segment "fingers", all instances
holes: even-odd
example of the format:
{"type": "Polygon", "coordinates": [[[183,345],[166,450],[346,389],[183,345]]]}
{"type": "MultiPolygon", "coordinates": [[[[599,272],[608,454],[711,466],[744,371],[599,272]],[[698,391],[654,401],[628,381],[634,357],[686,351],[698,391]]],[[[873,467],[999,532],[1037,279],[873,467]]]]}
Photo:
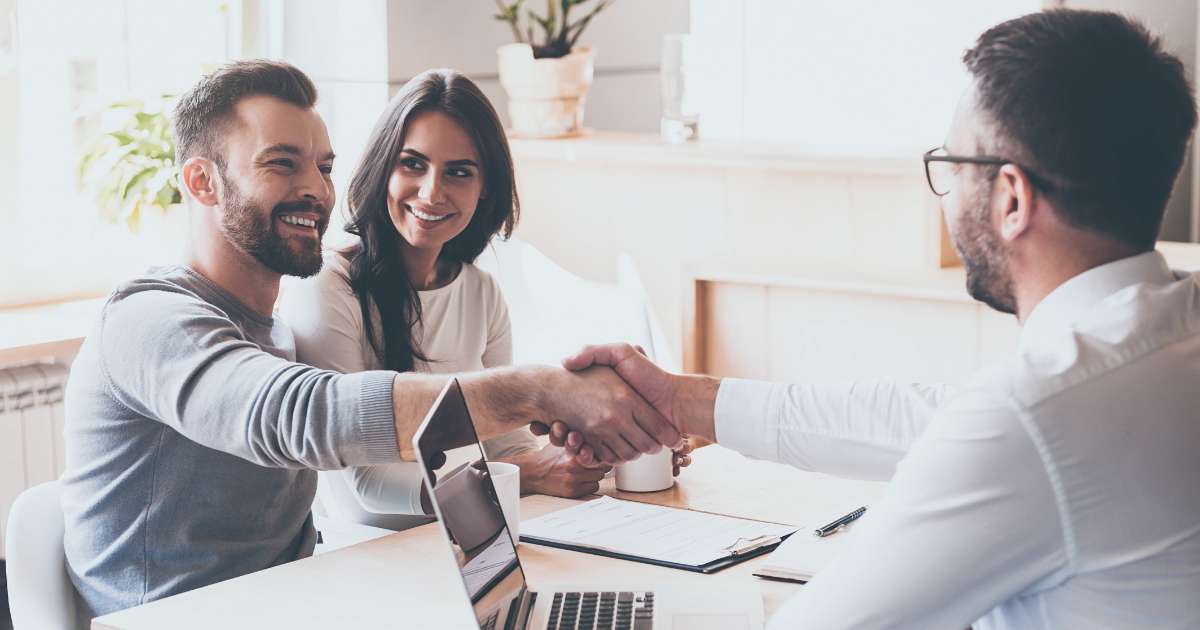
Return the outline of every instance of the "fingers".
{"type": "Polygon", "coordinates": [[[541,422],[536,421],[530,423],[530,430],[533,435],[538,436],[547,435],[550,431],[550,427],[545,424],[541,422]]]}
{"type": "Polygon", "coordinates": [[[596,443],[592,448],[596,459],[601,462],[608,465],[613,465],[622,461],[609,447],[604,444],[596,443]]]}
{"type": "Polygon", "coordinates": [[[675,450],[681,449],[687,442],[675,427],[658,411],[643,400],[639,399],[635,404],[634,417],[640,427],[655,443],[655,448],[648,450],[642,450],[642,452],[649,453],[657,452],[659,445],[665,445],[675,450]]]}
{"type": "Polygon", "coordinates": [[[551,425],[550,430],[551,442],[557,445],[564,445],[569,444],[570,431],[566,424],[560,421],[556,421],[551,425]]]}
{"type": "Polygon", "coordinates": [[[584,444],[574,456],[577,461],[585,466],[611,468],[611,466],[608,466],[599,461],[590,445],[584,444]]]}
{"type": "Polygon", "coordinates": [[[628,344],[607,344],[605,345],[592,345],[586,346],[577,353],[563,360],[563,367],[572,371],[578,371],[597,364],[601,365],[614,366],[632,353],[637,352],[635,348],[628,344]]]}
{"type": "MultiPolygon", "coordinates": [[[[620,434],[611,439],[607,444],[617,457],[619,462],[631,461],[639,456],[642,451],[631,443],[624,434],[620,434]]],[[[637,433],[637,431],[631,431],[628,433],[637,433]]]]}
{"type": "Polygon", "coordinates": [[[627,433],[623,433],[623,436],[630,445],[637,450],[639,454],[644,453],[655,453],[662,449],[662,444],[652,435],[646,431],[646,425],[653,425],[653,419],[646,417],[648,408],[652,412],[652,408],[647,407],[635,409],[633,419],[640,431],[631,431],[627,433]]]}
{"type": "Polygon", "coordinates": [[[584,440],[581,433],[570,431],[563,424],[563,430],[566,436],[564,441],[567,448],[573,452],[577,452],[584,444],[584,440]]]}

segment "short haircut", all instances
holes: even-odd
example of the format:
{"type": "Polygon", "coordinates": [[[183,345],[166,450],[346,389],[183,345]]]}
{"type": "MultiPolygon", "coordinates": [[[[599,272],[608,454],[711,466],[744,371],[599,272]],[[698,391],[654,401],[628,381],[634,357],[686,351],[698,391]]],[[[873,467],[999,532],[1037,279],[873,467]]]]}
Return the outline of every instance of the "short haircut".
{"type": "Polygon", "coordinates": [[[1140,249],[1153,249],[1168,199],[1183,161],[1196,120],[1196,106],[1180,60],[1163,50],[1160,40],[1135,21],[1109,11],[1051,10],[1010,20],[986,30],[963,58],[976,84],[979,108],[998,126],[997,146],[989,148],[1033,171],[1035,186],[1052,201],[1056,211],[1068,224],[1102,234],[1140,249]]]}
{"type": "Polygon", "coordinates": [[[199,156],[214,160],[222,170],[225,165],[221,135],[231,120],[234,109],[240,100],[251,96],[262,95],[271,96],[303,108],[312,108],[317,100],[317,90],[311,79],[295,66],[282,61],[264,60],[243,60],[228,64],[201,79],[194,87],[180,97],[174,109],[173,124],[176,143],[176,164],[180,166],[191,157],[199,156]]]}

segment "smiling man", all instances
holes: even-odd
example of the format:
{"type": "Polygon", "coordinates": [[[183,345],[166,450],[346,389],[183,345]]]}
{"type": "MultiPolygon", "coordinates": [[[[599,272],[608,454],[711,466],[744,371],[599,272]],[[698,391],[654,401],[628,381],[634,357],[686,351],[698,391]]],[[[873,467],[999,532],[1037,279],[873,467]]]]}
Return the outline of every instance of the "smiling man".
{"type": "MultiPolygon", "coordinates": [[[[316,486],[316,470],[412,460],[411,436],[445,382],[445,376],[379,370],[345,375],[296,363],[293,335],[272,316],[282,275],[310,276],[321,269],[321,240],[335,200],[330,174],[335,159],[325,127],[315,110],[316,90],[306,75],[284,62],[253,61],[234,63],[205,78],[179,101],[174,117],[181,186],[190,217],[189,245],[185,265],[153,269],[115,289],[74,363],[66,396],[67,469],[62,480],[69,573],[83,600],[82,615],[107,613],[310,555],[317,540],[310,513],[316,486]]],[[[586,436],[588,444],[615,461],[683,442],[679,433],[606,367],[580,375],[545,366],[496,369],[458,376],[483,438],[504,434],[535,420],[561,419],[586,436]]],[[[465,442],[467,436],[444,436],[448,448],[465,442]]]]}

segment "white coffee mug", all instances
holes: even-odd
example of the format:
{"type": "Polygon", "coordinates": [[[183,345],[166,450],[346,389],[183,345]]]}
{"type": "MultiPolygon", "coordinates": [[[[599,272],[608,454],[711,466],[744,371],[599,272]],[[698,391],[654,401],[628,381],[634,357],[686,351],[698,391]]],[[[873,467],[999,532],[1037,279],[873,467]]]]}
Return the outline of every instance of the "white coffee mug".
{"type": "Polygon", "coordinates": [[[667,448],[663,448],[656,454],[644,454],[629,462],[618,464],[615,469],[616,486],[618,490],[636,492],[650,492],[664,490],[672,487],[674,483],[673,470],[673,452],[667,448]]]}
{"type": "Polygon", "coordinates": [[[504,462],[487,462],[488,470],[497,494],[505,519],[507,527],[511,533],[514,542],[519,541],[520,505],[520,470],[517,465],[504,462]]]}

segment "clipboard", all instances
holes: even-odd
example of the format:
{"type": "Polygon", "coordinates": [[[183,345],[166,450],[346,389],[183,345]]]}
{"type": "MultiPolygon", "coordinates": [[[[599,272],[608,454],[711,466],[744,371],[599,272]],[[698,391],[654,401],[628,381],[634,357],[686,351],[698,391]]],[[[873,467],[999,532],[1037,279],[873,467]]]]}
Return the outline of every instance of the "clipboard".
{"type": "Polygon", "coordinates": [[[706,574],[711,574],[749,559],[769,553],[775,549],[792,534],[785,535],[781,538],[777,537],[769,544],[754,547],[750,550],[742,553],[733,553],[729,556],[703,565],[693,565],[660,560],[597,548],[563,543],[537,537],[521,534],[520,540],[528,543],[642,563],[706,574]]]}
{"type": "Polygon", "coordinates": [[[665,506],[603,497],[522,523],[521,540],[528,543],[694,572],[710,574],[771,551],[798,529],[791,526],[665,506]]]}

